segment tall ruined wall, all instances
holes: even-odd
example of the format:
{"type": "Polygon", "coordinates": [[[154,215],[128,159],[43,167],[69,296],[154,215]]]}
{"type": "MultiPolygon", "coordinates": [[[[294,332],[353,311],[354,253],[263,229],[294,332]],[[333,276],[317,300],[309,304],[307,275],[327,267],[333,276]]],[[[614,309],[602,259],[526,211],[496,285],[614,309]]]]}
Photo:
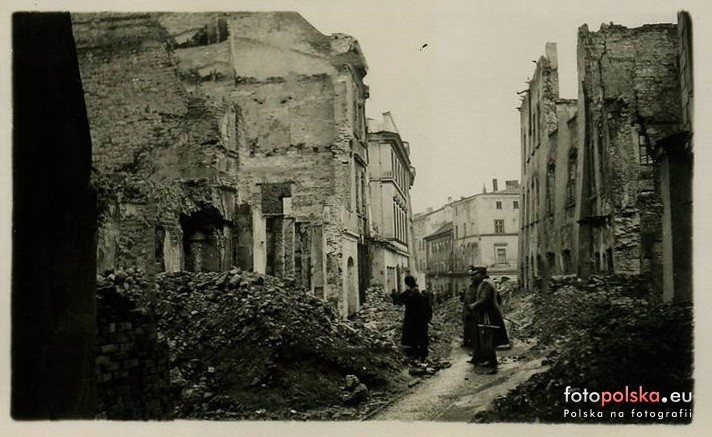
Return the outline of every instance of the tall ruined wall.
{"type": "Polygon", "coordinates": [[[579,96],[579,143],[584,166],[594,169],[595,178],[587,181],[596,199],[582,215],[612,217],[606,225],[592,228],[593,245],[588,251],[601,263],[612,262],[602,254],[612,251],[614,269],[618,272],[652,274],[655,282],[659,282],[661,262],[661,201],[655,187],[658,174],[651,162],[645,162],[645,149],[641,152],[640,145],[651,144],[675,131],[679,122],[680,104],[677,59],[677,30],[673,24],[655,24],[633,29],[615,25],[602,25],[600,32],[590,32],[586,25],[579,28],[578,55],[579,81],[582,85],[579,96]]]}
{"type": "Polygon", "coordinates": [[[98,238],[99,269],[134,266],[143,268],[150,278],[155,270],[177,270],[183,268],[183,235],[179,221],[182,214],[188,216],[210,205],[217,209],[224,220],[231,221],[234,208],[234,177],[237,159],[229,154],[229,130],[235,128],[231,107],[220,102],[209,102],[199,90],[188,91],[181,79],[172,49],[173,41],[152,14],[101,14],[73,14],[73,26],[93,143],[94,184],[98,187],[101,222],[98,238]]]}
{"type": "Polygon", "coordinates": [[[543,192],[545,208],[550,201],[551,209],[546,212],[546,235],[543,239],[542,246],[542,253],[554,254],[555,265],[550,267],[550,275],[574,273],[576,246],[578,228],[575,205],[575,195],[573,200],[569,195],[569,190],[574,191],[579,182],[579,173],[576,158],[578,154],[576,139],[576,125],[575,121],[577,106],[577,101],[560,99],[556,101],[558,130],[549,137],[550,148],[543,183],[543,192]],[[545,187],[548,182],[552,184],[550,191],[545,187]],[[574,179],[570,179],[570,172],[574,172],[574,179]],[[546,196],[553,196],[550,200],[546,196]]]}
{"type": "Polygon", "coordinates": [[[555,43],[546,43],[546,56],[541,56],[520,107],[520,115],[522,150],[522,202],[520,215],[519,264],[523,287],[527,289],[536,288],[540,282],[536,279],[545,275],[549,269],[542,263],[545,257],[547,241],[550,237],[550,231],[547,227],[546,188],[547,168],[551,154],[552,138],[555,146],[559,120],[557,115],[558,83],[558,63],[555,43]]]}
{"type": "MultiPolygon", "coordinates": [[[[355,209],[355,184],[357,171],[354,154],[365,150],[365,128],[363,102],[367,93],[361,81],[366,68],[354,38],[343,35],[324,35],[295,12],[241,12],[236,13],[174,14],[151,14],[169,37],[169,44],[180,83],[192,98],[206,98],[195,104],[203,104],[220,123],[220,144],[226,146],[214,157],[219,171],[227,176],[235,169],[237,216],[234,229],[238,265],[281,276],[296,275],[318,295],[329,289],[329,298],[341,306],[351,258],[358,270],[356,247],[362,238],[355,209]]],[[[160,163],[170,163],[170,157],[161,157],[160,163]]],[[[179,168],[179,163],[173,162],[171,168],[179,168]]]]}

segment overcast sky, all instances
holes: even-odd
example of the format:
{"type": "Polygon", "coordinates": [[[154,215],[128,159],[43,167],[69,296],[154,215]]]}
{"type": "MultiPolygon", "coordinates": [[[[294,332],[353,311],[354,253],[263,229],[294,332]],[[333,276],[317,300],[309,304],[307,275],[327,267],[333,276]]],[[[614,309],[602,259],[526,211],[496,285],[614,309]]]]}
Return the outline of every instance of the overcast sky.
{"type": "Polygon", "coordinates": [[[520,179],[518,92],[524,89],[536,66],[531,62],[543,54],[546,42],[558,43],[561,97],[576,98],[576,40],[578,27],[587,22],[591,30],[597,30],[604,21],[632,27],[647,23],[676,22],[676,12],[698,1],[676,2],[660,0],[625,0],[583,1],[579,0],[499,1],[465,0],[432,1],[416,0],[245,0],[190,2],[155,0],[151,2],[118,0],[114,2],[66,2],[59,0],[58,5],[67,4],[71,10],[217,10],[289,10],[298,12],[324,34],[347,33],[359,40],[369,67],[365,81],[371,92],[365,108],[369,117],[378,119],[383,111],[391,111],[402,137],[411,144],[411,159],[417,173],[411,195],[414,212],[443,205],[449,196],[456,198],[480,192],[484,183],[490,191],[493,178],[499,178],[501,188],[505,179],[520,179]]]}
{"type": "Polygon", "coordinates": [[[323,33],[346,33],[358,38],[370,69],[365,80],[371,91],[366,111],[369,117],[379,118],[382,111],[391,111],[403,139],[410,142],[412,162],[418,175],[411,193],[414,212],[443,205],[449,196],[456,198],[480,192],[484,183],[490,190],[493,177],[500,179],[501,188],[505,179],[520,179],[518,91],[524,90],[535,66],[532,62],[543,54],[546,42],[556,42],[558,46],[561,97],[576,98],[576,40],[578,27],[587,22],[591,30],[597,30],[604,21],[633,27],[647,23],[676,22],[676,13],[682,6],[666,1],[629,2],[615,1],[594,2],[560,1],[517,2],[513,1],[390,2],[386,1],[313,2],[269,1],[260,3],[242,2],[247,8],[265,10],[284,8],[299,12],[323,33]]]}
{"type": "MultiPolygon", "coordinates": [[[[61,1],[54,2],[22,2],[50,10],[173,10],[177,11],[284,10],[297,11],[323,33],[348,33],[359,40],[369,67],[365,81],[371,91],[366,111],[369,117],[378,119],[383,111],[391,111],[402,137],[411,144],[411,159],[417,174],[411,194],[414,212],[420,212],[429,206],[440,207],[450,196],[457,198],[480,192],[485,183],[490,190],[493,178],[499,178],[501,188],[505,179],[520,179],[518,91],[524,90],[535,66],[533,61],[543,54],[546,42],[557,42],[561,97],[576,98],[576,40],[578,27],[587,22],[591,30],[597,30],[604,21],[633,27],[646,23],[675,22],[678,9],[691,9],[695,21],[695,5],[709,17],[702,1],[627,0],[583,1],[579,0],[499,1],[465,0],[432,1],[416,0],[241,0],[196,2],[155,0],[151,2],[128,0],[105,1],[61,1]]],[[[708,20],[696,20],[694,29],[699,38],[700,21],[704,26],[708,20]]]]}
{"type": "Polygon", "coordinates": [[[362,46],[369,68],[366,80],[372,95],[367,103],[367,115],[377,119],[382,111],[391,110],[403,138],[411,144],[411,158],[418,174],[411,194],[414,212],[442,205],[450,195],[454,198],[480,192],[484,182],[491,190],[491,179],[498,178],[502,187],[504,179],[520,179],[519,121],[517,92],[526,88],[526,79],[532,75],[535,65],[532,61],[542,55],[547,41],[558,43],[561,97],[576,98],[576,40],[578,27],[587,22],[591,30],[597,30],[604,21],[631,26],[659,22],[675,22],[678,8],[674,4],[649,2],[643,8],[621,7],[621,2],[608,2],[584,8],[562,8],[560,2],[549,2],[553,7],[544,7],[548,2],[483,2],[457,1],[452,3],[422,2],[416,7],[379,1],[364,9],[360,1],[324,8],[304,5],[297,10],[323,33],[342,32],[355,36],[362,46]]]}

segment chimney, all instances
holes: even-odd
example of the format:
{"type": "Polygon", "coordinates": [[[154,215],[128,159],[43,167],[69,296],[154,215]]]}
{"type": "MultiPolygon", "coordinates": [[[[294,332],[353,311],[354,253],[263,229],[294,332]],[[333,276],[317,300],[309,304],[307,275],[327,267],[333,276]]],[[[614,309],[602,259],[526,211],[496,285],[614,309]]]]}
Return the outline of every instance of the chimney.
{"type": "Polygon", "coordinates": [[[506,180],[505,182],[506,186],[506,190],[511,190],[518,189],[519,187],[519,181],[517,180],[506,180]]]}
{"type": "Polygon", "coordinates": [[[450,196],[448,196],[448,200],[447,202],[448,204],[452,203],[452,197],[450,196]]]}
{"type": "Polygon", "coordinates": [[[549,60],[550,66],[553,69],[558,69],[557,43],[546,42],[545,51],[546,56],[549,60]]]}
{"type": "Polygon", "coordinates": [[[399,132],[394,120],[390,111],[387,111],[382,113],[384,125],[388,125],[388,121],[394,130],[394,133],[398,133],[399,135],[399,132]]]}
{"type": "Polygon", "coordinates": [[[493,192],[497,192],[498,190],[497,179],[494,179],[492,180],[493,192]]]}

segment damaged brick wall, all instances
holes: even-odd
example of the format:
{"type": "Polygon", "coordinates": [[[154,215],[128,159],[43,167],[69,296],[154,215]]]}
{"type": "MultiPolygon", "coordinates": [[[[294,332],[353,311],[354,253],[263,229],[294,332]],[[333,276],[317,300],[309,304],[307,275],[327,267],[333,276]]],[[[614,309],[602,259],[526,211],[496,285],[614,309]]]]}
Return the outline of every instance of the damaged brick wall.
{"type": "MultiPolygon", "coordinates": [[[[553,215],[554,209],[548,208],[547,187],[549,172],[559,156],[565,155],[569,145],[560,143],[565,143],[569,136],[566,123],[572,114],[569,104],[559,100],[558,59],[556,43],[547,43],[544,57],[540,57],[519,109],[520,113],[522,164],[522,193],[520,211],[519,275],[524,289],[546,288],[547,278],[557,270],[555,263],[547,264],[531,262],[534,258],[546,259],[546,253],[560,253],[571,245],[557,240],[560,235],[558,231],[567,221],[562,217],[553,215]]],[[[562,178],[558,173],[565,169],[556,165],[556,180],[561,182],[562,178]]],[[[556,211],[564,204],[556,195],[556,211]]]]}
{"type": "Polygon", "coordinates": [[[592,217],[609,216],[606,222],[592,228],[589,241],[582,241],[589,254],[594,257],[594,266],[611,263],[616,272],[647,274],[655,284],[660,284],[662,268],[662,203],[656,187],[659,176],[646,146],[673,133],[679,124],[680,105],[677,58],[677,31],[674,24],[647,25],[632,29],[610,24],[602,26],[599,32],[590,32],[585,24],[579,30],[579,81],[582,85],[579,94],[579,131],[584,132],[579,141],[585,166],[591,166],[596,180],[587,180],[596,198],[582,215],[592,217]]]}
{"type": "MultiPolygon", "coordinates": [[[[115,267],[141,267],[151,277],[156,270],[177,270],[185,267],[183,233],[179,222],[181,215],[189,215],[208,207],[216,207],[228,227],[234,220],[236,156],[235,145],[236,114],[232,105],[209,101],[199,90],[189,89],[183,84],[172,49],[174,42],[158,22],[155,14],[101,14],[73,14],[73,26],[93,142],[94,185],[98,187],[101,218],[98,249],[100,269],[115,267]]],[[[223,266],[232,265],[231,235],[221,225],[223,266]]]]}
{"type": "Polygon", "coordinates": [[[179,222],[209,208],[217,208],[223,219],[206,233],[218,235],[217,250],[225,267],[228,261],[264,272],[268,254],[281,274],[296,274],[294,252],[310,246],[311,262],[309,275],[299,274],[316,282],[310,286],[341,307],[346,289],[345,274],[349,258],[358,259],[356,246],[364,240],[354,208],[356,174],[354,153],[365,149],[365,119],[363,106],[368,92],[362,81],[367,69],[357,42],[347,35],[324,35],[296,13],[247,13],[165,14],[105,14],[76,16],[77,34],[83,37],[83,71],[89,96],[101,95],[93,107],[98,143],[97,167],[114,173],[118,169],[141,181],[142,192],[158,205],[152,232],[164,241],[152,245],[157,270],[190,266],[183,260],[176,259],[176,254],[200,248],[190,241],[203,241],[200,234],[188,235],[179,222]],[[280,226],[268,226],[262,210],[261,185],[275,183],[291,183],[290,211],[283,211],[280,226]],[[310,229],[308,242],[296,239],[296,223],[310,229]],[[116,164],[115,154],[136,156],[129,166],[116,164]],[[112,107],[117,105],[122,123],[117,127],[109,116],[112,107]],[[117,145],[111,139],[122,136],[130,139],[117,145]],[[165,103],[153,93],[167,95],[165,103]],[[235,205],[240,205],[240,215],[235,215],[235,205]],[[321,240],[323,248],[314,248],[321,240]]]}
{"type": "Polygon", "coordinates": [[[157,325],[151,312],[137,304],[139,297],[129,293],[138,291],[145,294],[146,284],[140,274],[131,270],[112,273],[102,280],[97,288],[97,334],[95,346],[97,387],[99,401],[97,417],[114,420],[141,420],[169,418],[172,411],[169,376],[168,345],[157,338],[157,325]]]}

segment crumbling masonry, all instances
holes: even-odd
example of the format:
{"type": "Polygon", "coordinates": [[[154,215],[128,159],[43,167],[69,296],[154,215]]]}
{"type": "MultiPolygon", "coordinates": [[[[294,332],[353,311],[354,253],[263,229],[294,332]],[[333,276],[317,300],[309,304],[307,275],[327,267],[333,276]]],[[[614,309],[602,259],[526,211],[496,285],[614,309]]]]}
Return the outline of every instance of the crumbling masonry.
{"type": "Polygon", "coordinates": [[[369,91],[363,82],[367,67],[357,41],[343,34],[323,35],[296,13],[210,13],[194,14],[78,14],[72,17],[94,146],[95,181],[101,190],[98,268],[139,267],[150,277],[157,271],[220,271],[234,266],[279,276],[291,276],[318,296],[333,302],[346,316],[360,307],[359,280],[365,273],[359,264],[367,265],[368,209],[358,207],[357,180],[369,180],[364,103],[369,91]]]}
{"type": "MultiPolygon", "coordinates": [[[[672,264],[673,242],[664,243],[664,236],[676,232],[669,226],[663,233],[665,183],[661,179],[661,166],[654,155],[654,150],[690,131],[681,127],[680,40],[675,24],[654,24],[632,29],[605,23],[598,32],[591,32],[585,24],[578,31],[578,100],[560,100],[558,93],[558,74],[555,44],[547,44],[546,55],[539,59],[534,76],[521,102],[523,203],[520,238],[521,274],[525,288],[544,288],[551,275],[575,273],[584,276],[599,272],[639,274],[649,279],[658,293],[663,291],[663,265],[672,264]]],[[[678,204],[689,200],[690,187],[680,188],[688,197],[678,193],[678,204]]],[[[686,169],[672,170],[691,177],[691,162],[689,158],[686,169]]],[[[668,290],[662,295],[672,299],[672,292],[668,290]]],[[[671,213],[684,214],[677,206],[671,213]]],[[[677,239],[677,251],[685,243],[677,239]]]]}

